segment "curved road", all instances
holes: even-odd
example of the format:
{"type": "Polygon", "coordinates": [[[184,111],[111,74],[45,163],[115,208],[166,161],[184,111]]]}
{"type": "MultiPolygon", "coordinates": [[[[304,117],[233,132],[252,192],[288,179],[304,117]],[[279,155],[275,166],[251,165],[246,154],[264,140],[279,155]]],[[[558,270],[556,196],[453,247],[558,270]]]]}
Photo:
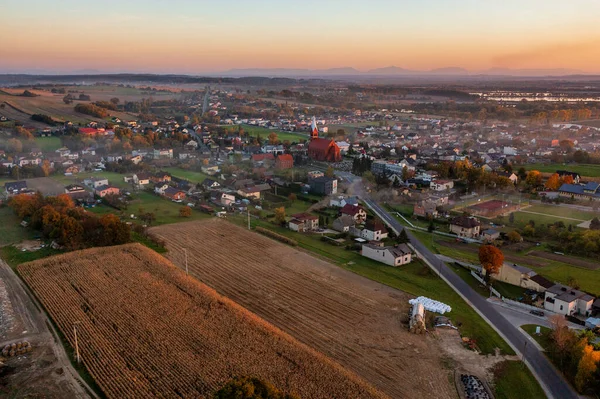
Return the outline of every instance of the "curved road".
{"type": "MultiPolygon", "coordinates": [[[[418,252],[449,284],[460,295],[507,341],[516,352],[522,355],[525,362],[541,384],[548,396],[557,399],[574,399],[579,397],[576,393],[557,370],[553,367],[545,355],[529,342],[527,338],[513,325],[509,322],[484,298],[477,293],[445,264],[435,256],[432,252],[413,236],[407,228],[407,234],[413,246],[418,252]]],[[[364,202],[386,223],[398,232],[404,229],[402,225],[382,207],[371,199],[367,199],[363,196],[364,202]]]]}

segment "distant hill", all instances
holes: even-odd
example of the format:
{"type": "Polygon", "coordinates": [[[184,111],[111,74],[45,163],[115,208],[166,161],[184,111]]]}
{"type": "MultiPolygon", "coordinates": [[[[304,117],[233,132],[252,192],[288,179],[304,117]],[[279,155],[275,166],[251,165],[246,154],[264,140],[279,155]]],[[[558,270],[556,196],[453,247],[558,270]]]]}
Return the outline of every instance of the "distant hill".
{"type": "Polygon", "coordinates": [[[288,76],[286,77],[295,76],[293,77],[302,76],[329,76],[352,75],[360,75],[362,72],[350,67],[340,67],[342,68],[320,69],[305,69],[283,68],[257,68],[235,69],[231,69],[222,73],[221,75],[238,77],[245,76],[258,76],[279,77],[288,76]]]}
{"type": "Polygon", "coordinates": [[[574,69],[559,68],[551,69],[521,69],[499,68],[490,68],[490,69],[479,72],[479,74],[486,75],[494,75],[517,76],[557,76],[576,75],[585,74],[583,71],[574,69]]]}
{"type": "Polygon", "coordinates": [[[421,74],[425,72],[409,70],[407,69],[394,66],[390,66],[388,67],[372,69],[366,72],[366,74],[375,75],[398,75],[417,74],[421,74]]]}
{"type": "Polygon", "coordinates": [[[430,71],[428,72],[432,74],[451,75],[468,75],[469,71],[463,68],[459,67],[446,67],[444,68],[437,68],[430,71]]]}

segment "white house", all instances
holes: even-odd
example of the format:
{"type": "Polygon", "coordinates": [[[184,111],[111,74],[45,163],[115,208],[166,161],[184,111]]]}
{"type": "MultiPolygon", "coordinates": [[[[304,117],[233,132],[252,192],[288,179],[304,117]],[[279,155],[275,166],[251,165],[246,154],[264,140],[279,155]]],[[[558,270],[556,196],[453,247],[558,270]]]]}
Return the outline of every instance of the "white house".
{"type": "Polygon", "coordinates": [[[585,316],[590,316],[594,297],[586,293],[561,284],[556,284],[545,291],[544,306],[545,309],[561,314],[568,315],[579,314],[585,316]]]}
{"type": "Polygon", "coordinates": [[[83,182],[84,184],[91,187],[95,189],[101,186],[109,186],[109,181],[107,180],[109,179],[92,177],[92,178],[85,179],[83,182]]]}
{"type": "Polygon", "coordinates": [[[436,180],[432,180],[430,184],[430,188],[435,191],[446,191],[451,189],[455,186],[453,180],[449,180],[435,179],[436,180]]]}
{"type": "Polygon", "coordinates": [[[155,193],[162,195],[164,195],[165,191],[170,187],[167,183],[163,182],[155,185],[154,190],[155,193]]]}
{"type": "Polygon", "coordinates": [[[330,201],[330,206],[338,207],[342,208],[347,204],[354,205],[354,206],[359,204],[357,197],[353,197],[337,196],[338,197],[331,198],[330,201]]]}
{"type": "Polygon", "coordinates": [[[362,238],[369,241],[379,241],[383,239],[388,237],[388,232],[383,222],[376,220],[370,219],[366,221],[364,228],[360,229],[358,228],[350,228],[350,232],[354,235],[362,238]]]}
{"type": "Polygon", "coordinates": [[[400,244],[396,246],[390,246],[386,247],[368,244],[364,244],[362,247],[361,255],[385,264],[392,266],[398,266],[410,263],[412,259],[412,252],[406,244],[400,244]]]}

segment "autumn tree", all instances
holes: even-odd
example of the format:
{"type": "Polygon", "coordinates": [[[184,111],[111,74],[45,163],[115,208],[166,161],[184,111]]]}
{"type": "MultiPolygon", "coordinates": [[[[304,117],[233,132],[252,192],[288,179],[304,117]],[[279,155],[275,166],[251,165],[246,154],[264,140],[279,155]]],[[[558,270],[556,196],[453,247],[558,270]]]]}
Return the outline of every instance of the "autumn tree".
{"type": "Polygon", "coordinates": [[[188,218],[191,217],[192,213],[192,209],[188,206],[183,206],[185,207],[180,208],[179,212],[179,216],[188,218]]]}
{"type": "Polygon", "coordinates": [[[575,387],[580,393],[584,393],[591,382],[595,373],[598,369],[598,363],[600,363],[600,351],[596,351],[593,346],[588,344],[587,338],[582,338],[581,343],[583,347],[581,356],[577,368],[577,372],[575,376],[575,387]]]}
{"type": "Polygon", "coordinates": [[[545,186],[547,189],[555,191],[558,190],[561,185],[560,177],[557,173],[553,173],[548,179],[545,184],[545,186]]]}
{"type": "Polygon", "coordinates": [[[273,132],[271,132],[268,136],[269,144],[274,145],[276,145],[279,141],[277,133],[273,132]]]}
{"type": "Polygon", "coordinates": [[[542,176],[540,172],[536,170],[533,170],[528,172],[525,180],[527,185],[533,188],[535,188],[541,185],[542,181],[542,176]]]}
{"type": "Polygon", "coordinates": [[[277,223],[281,224],[285,223],[286,219],[286,215],[285,208],[283,207],[279,207],[274,210],[275,220],[277,223]]]}
{"type": "Polygon", "coordinates": [[[292,203],[297,200],[297,195],[294,193],[290,193],[288,197],[288,198],[292,203]]]}
{"type": "Polygon", "coordinates": [[[507,234],[508,240],[514,243],[520,242],[522,241],[522,237],[515,229],[507,234]]]}
{"type": "Polygon", "coordinates": [[[325,176],[330,178],[334,177],[334,172],[335,174],[333,167],[330,165],[327,169],[325,173],[325,176]]]}
{"type": "Polygon", "coordinates": [[[479,260],[482,266],[486,272],[486,278],[488,282],[492,275],[498,274],[503,264],[504,260],[504,256],[501,250],[496,247],[492,245],[482,245],[479,249],[479,260]]]}
{"type": "Polygon", "coordinates": [[[573,184],[574,180],[572,175],[566,175],[562,177],[561,182],[564,184],[573,184]]]}

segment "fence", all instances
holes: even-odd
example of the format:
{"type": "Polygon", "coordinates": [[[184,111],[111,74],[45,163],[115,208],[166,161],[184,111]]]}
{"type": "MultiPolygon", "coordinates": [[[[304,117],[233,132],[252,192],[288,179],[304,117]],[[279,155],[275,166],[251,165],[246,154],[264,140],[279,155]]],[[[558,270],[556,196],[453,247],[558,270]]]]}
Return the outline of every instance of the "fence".
{"type": "Polygon", "coordinates": [[[508,299],[509,298],[502,297],[502,301],[507,304],[515,306],[528,310],[534,310],[539,311],[544,309],[541,309],[541,308],[526,304],[512,300],[508,299]]]}
{"type": "MultiPolygon", "coordinates": [[[[470,272],[473,277],[482,284],[485,285],[486,285],[486,283],[484,279],[476,273],[473,271],[470,272]]],[[[492,287],[488,288],[490,289],[491,293],[498,297],[499,298],[503,298],[501,294],[495,289],[492,287]]]]}

